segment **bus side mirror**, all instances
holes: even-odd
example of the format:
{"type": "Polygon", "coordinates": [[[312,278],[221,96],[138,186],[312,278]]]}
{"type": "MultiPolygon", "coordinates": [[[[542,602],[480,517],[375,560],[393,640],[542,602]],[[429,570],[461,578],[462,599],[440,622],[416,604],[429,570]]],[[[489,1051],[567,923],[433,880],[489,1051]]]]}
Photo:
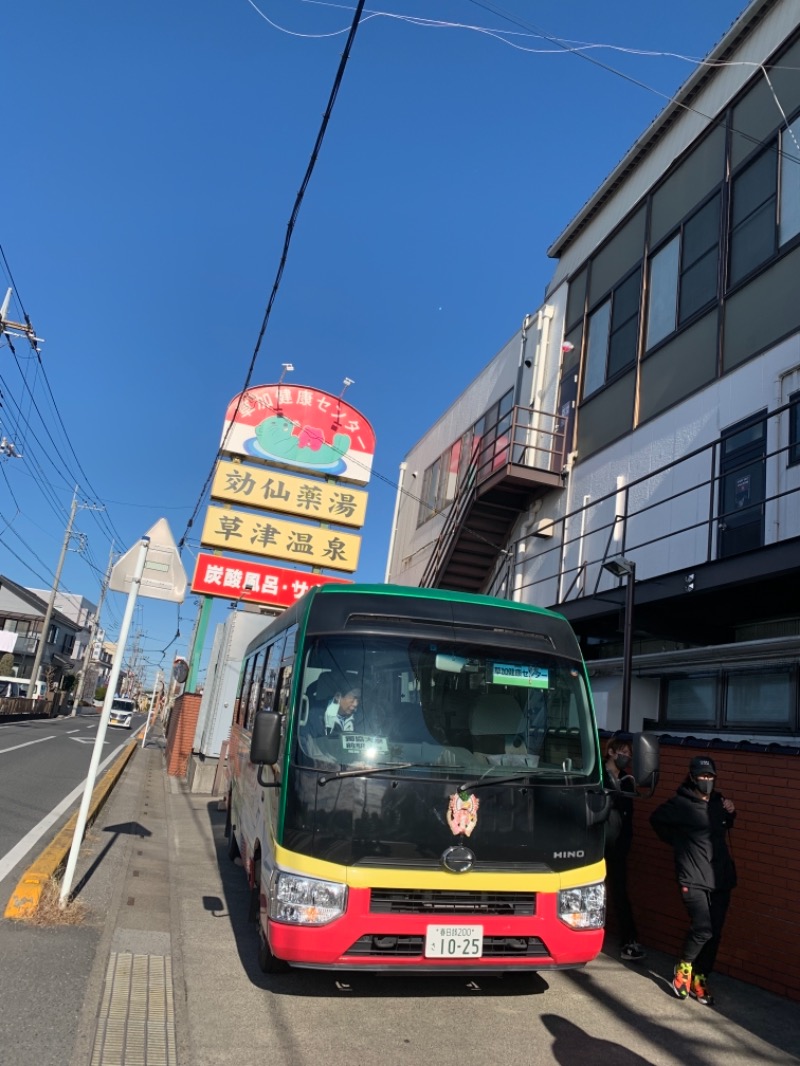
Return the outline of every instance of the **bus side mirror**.
{"type": "Polygon", "coordinates": [[[658,736],[647,733],[636,733],[633,738],[632,754],[633,758],[633,775],[638,787],[649,788],[652,796],[658,781],[660,761],[658,736]]]}
{"type": "Polygon", "coordinates": [[[250,751],[250,763],[273,765],[278,759],[281,736],[281,716],[269,711],[260,711],[255,714],[250,751]]]}

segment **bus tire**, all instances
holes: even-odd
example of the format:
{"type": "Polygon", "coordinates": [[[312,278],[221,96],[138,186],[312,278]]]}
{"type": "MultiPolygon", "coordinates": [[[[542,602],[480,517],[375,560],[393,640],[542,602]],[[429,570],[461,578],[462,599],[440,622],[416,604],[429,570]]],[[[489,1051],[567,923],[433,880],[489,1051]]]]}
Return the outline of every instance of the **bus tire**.
{"type": "Polygon", "coordinates": [[[289,966],[287,962],[274,956],[270,948],[259,917],[257,929],[258,939],[258,949],[257,958],[260,971],[266,974],[273,974],[284,973],[289,970],[289,966]]]}

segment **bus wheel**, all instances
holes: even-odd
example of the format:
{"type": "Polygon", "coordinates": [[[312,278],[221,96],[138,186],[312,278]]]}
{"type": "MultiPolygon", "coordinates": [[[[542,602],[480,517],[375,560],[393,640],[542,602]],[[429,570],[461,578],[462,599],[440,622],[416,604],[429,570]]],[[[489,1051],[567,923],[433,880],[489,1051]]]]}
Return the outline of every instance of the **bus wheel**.
{"type": "Polygon", "coordinates": [[[266,938],[260,919],[259,918],[257,927],[258,935],[258,953],[257,957],[260,970],[264,973],[271,974],[284,973],[289,970],[289,965],[285,961],[278,958],[272,953],[266,938]]]}

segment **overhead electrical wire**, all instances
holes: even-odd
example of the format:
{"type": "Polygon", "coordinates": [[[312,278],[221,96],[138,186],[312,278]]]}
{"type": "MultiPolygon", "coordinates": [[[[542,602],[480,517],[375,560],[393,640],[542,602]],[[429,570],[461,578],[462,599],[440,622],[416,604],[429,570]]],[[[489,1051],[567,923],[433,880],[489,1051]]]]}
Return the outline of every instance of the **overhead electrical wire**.
{"type": "MultiPolygon", "coordinates": [[[[347,40],[343,50],[328,101],[316,139],[288,224],[278,268],[245,378],[228,432],[230,433],[244,393],[251,382],[256,362],[282,279],[297,218],[323,142],[361,18],[365,0],[358,0],[347,40]]],[[[217,460],[224,447],[224,439],[218,449],[197,501],[178,544],[179,552],[204,500],[212,480],[217,460]]]]}

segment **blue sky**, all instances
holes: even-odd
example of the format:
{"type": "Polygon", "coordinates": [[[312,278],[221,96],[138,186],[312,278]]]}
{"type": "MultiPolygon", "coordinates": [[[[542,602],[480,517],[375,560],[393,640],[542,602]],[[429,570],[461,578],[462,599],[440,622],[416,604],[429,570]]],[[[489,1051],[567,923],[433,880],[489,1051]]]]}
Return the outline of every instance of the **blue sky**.
{"type": "MultiPolygon", "coordinates": [[[[96,601],[112,544],[125,551],[162,516],[181,539],[214,460],[227,404],[244,384],[280,259],[286,228],[321,123],[355,7],[298,0],[174,0],[169,3],[27,0],[4,11],[4,136],[0,282],[17,286],[8,317],[29,316],[41,338],[41,368],[24,340],[0,348],[1,429],[24,456],[0,461],[0,572],[31,588],[52,583],[76,480],[81,500],[106,509],[79,508],[74,529],[86,535],[86,550],[67,552],[61,586],[96,601]]],[[[283,278],[257,361],[252,385],[275,382],[285,361],[296,367],[286,380],[339,394],[345,376],[353,379],[346,398],[370,420],[378,437],[358,580],[383,580],[399,463],[411,446],[539,305],[553,266],[545,250],[695,66],[668,53],[700,59],[744,9],[743,0],[678,0],[654,6],[640,0],[476,3],[465,0],[394,0],[390,6],[367,4],[323,145],[300,211],[283,278]],[[601,47],[570,54],[537,34],[601,47]]],[[[134,620],[151,673],[187,651],[198,602],[190,595],[181,607],[141,599],[134,620]]],[[[124,596],[110,592],[101,620],[113,638],[124,612],[124,596]]],[[[191,577],[201,523],[188,532],[184,561],[191,577]]]]}

